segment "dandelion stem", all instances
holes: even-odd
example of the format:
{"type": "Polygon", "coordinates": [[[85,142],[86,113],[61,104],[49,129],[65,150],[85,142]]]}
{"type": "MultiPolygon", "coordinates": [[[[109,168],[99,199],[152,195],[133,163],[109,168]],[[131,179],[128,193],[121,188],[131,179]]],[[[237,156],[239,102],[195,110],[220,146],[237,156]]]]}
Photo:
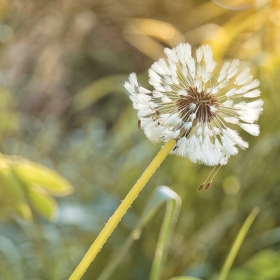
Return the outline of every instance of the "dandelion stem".
{"type": "Polygon", "coordinates": [[[153,160],[138,180],[122,202],[93,243],[79,264],[70,277],[69,280],[78,280],[82,277],[86,270],[94,259],[105,243],[124,215],[145,185],[153,174],[176,144],[175,140],[171,139],[166,143],[153,160]]]}

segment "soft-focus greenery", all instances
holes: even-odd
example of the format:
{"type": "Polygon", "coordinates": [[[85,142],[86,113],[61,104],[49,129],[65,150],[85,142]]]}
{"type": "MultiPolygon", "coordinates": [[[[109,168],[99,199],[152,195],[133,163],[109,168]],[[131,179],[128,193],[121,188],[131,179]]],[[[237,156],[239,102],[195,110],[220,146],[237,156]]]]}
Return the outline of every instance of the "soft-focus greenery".
{"type": "MultiPolygon", "coordinates": [[[[266,103],[260,119],[261,133],[256,139],[241,131],[242,137],[250,143],[249,149],[241,151],[222,168],[208,191],[197,193],[196,189],[208,175],[210,168],[193,164],[187,159],[169,156],[154,175],[82,279],[96,279],[111,258],[121,247],[135,226],[150,196],[157,185],[168,185],[182,198],[182,207],[175,229],[163,273],[163,280],[185,275],[205,280],[216,278],[244,221],[254,207],[260,207],[260,213],[249,230],[230,272],[228,280],[279,280],[280,210],[279,206],[280,190],[280,113],[280,0],[243,1],[218,0],[212,1],[196,0],[123,0],[0,0],[0,142],[1,146],[0,179],[0,279],[9,280],[54,280],[67,279],[101,229],[161,146],[152,144],[137,127],[137,118],[122,84],[130,72],[139,74],[142,85],[147,86],[147,70],[156,58],[162,57],[164,46],[174,47],[178,42],[189,42],[195,47],[206,42],[212,45],[217,61],[239,58],[243,65],[249,66],[254,74],[261,82],[262,97],[266,103]],[[53,173],[59,182],[48,184],[49,180],[54,180],[53,173]],[[70,183],[74,189],[73,193],[66,196],[71,190],[70,183]]],[[[160,229],[165,211],[163,206],[145,227],[140,239],[135,242],[110,279],[146,280],[149,276],[160,229]]]]}
{"type": "Polygon", "coordinates": [[[116,254],[113,256],[111,260],[104,269],[101,274],[98,278],[98,280],[104,280],[109,278],[113,273],[116,268],[123,259],[128,252],[132,245],[134,241],[140,238],[144,227],[159,210],[161,205],[166,203],[166,209],[163,223],[160,231],[160,235],[156,250],[155,251],[155,256],[153,262],[149,279],[153,280],[161,278],[164,263],[166,258],[170,243],[175,224],[176,224],[178,216],[181,206],[181,200],[179,196],[173,191],[169,188],[165,186],[160,186],[155,189],[152,195],[148,200],[146,205],[135,227],[131,232],[131,233],[116,254]]]}

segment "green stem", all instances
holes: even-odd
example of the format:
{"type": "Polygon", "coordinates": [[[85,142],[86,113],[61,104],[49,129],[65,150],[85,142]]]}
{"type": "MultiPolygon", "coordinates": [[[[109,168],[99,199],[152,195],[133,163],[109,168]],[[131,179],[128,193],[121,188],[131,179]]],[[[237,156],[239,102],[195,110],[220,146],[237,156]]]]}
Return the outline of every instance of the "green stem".
{"type": "Polygon", "coordinates": [[[181,205],[181,201],[179,197],[175,200],[171,200],[167,202],[166,212],[160,233],[158,242],[151,270],[150,276],[149,280],[157,280],[161,279],[162,274],[168,251],[172,236],[173,231],[177,220],[181,205]]]}
{"type": "Polygon", "coordinates": [[[226,280],[226,278],[229,272],[235,258],[247,233],[252,223],[256,217],[260,210],[256,206],[256,209],[255,207],[247,218],[239,232],[235,241],[227,258],[224,264],[220,275],[219,280],[226,280]]]}
{"type": "Polygon", "coordinates": [[[94,259],[105,243],[124,215],[145,185],[153,174],[169,153],[175,145],[176,141],[172,139],[166,143],[156,156],[130,191],[112,216],[89,249],[79,264],[70,277],[69,280],[78,280],[82,277],[86,270],[94,259]]]}

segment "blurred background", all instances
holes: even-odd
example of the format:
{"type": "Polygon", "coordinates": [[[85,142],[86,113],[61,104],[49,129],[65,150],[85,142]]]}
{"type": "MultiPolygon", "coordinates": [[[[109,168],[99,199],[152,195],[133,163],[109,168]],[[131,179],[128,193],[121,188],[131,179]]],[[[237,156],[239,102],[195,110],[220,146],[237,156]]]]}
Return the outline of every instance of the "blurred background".
{"type": "MultiPolygon", "coordinates": [[[[120,247],[133,228],[152,192],[159,185],[167,185],[182,198],[182,208],[176,226],[162,280],[181,275],[194,276],[205,280],[216,278],[242,224],[254,207],[258,206],[260,211],[243,244],[229,276],[228,280],[280,280],[280,210],[279,206],[280,192],[280,114],[280,0],[212,0],[80,0],[0,0],[0,145],[4,163],[0,165],[5,181],[0,181],[0,280],[59,280],[68,278],[105,223],[162,145],[153,145],[137,127],[136,113],[122,85],[131,72],[136,72],[142,85],[147,87],[147,70],[155,60],[163,56],[164,47],[174,47],[180,42],[189,42],[194,48],[205,42],[212,45],[216,61],[239,58],[261,82],[262,97],[266,103],[260,119],[261,134],[256,139],[241,131],[242,137],[251,144],[248,150],[242,151],[220,170],[210,190],[198,193],[197,188],[205,179],[212,168],[191,163],[188,159],[172,156],[168,157],[146,186],[82,279],[96,279],[108,261],[120,247]],[[43,166],[57,171],[70,185],[59,193],[38,187],[37,168],[51,172],[43,166]],[[27,179],[23,185],[21,178],[16,188],[23,188],[16,202],[10,192],[10,181],[18,165],[27,166],[24,175],[27,179]],[[42,165],[28,169],[34,162],[42,165]],[[37,186],[32,189],[31,180],[37,186]]],[[[140,239],[136,241],[110,279],[144,280],[148,277],[164,212],[163,206],[146,226],[140,239]]]]}

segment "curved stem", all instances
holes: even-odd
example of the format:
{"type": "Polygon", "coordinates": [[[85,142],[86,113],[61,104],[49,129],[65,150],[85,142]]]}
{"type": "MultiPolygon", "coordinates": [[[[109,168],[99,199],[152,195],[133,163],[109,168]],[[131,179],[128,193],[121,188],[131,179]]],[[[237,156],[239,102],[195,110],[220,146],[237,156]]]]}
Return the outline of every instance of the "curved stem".
{"type": "Polygon", "coordinates": [[[219,280],[226,280],[228,274],[236,256],[248,231],[252,223],[256,217],[259,212],[260,211],[258,207],[257,207],[252,210],[252,211],[247,218],[241,228],[233,245],[225,262],[223,266],[222,270],[220,274],[219,280]]]}
{"type": "Polygon", "coordinates": [[[166,143],[156,156],[130,191],[112,216],[89,249],[79,264],[70,277],[69,280],[78,280],[82,277],[86,270],[94,259],[103,246],[126,212],[138,195],[150,178],[172,149],[176,143],[176,141],[172,139],[166,143]]]}

